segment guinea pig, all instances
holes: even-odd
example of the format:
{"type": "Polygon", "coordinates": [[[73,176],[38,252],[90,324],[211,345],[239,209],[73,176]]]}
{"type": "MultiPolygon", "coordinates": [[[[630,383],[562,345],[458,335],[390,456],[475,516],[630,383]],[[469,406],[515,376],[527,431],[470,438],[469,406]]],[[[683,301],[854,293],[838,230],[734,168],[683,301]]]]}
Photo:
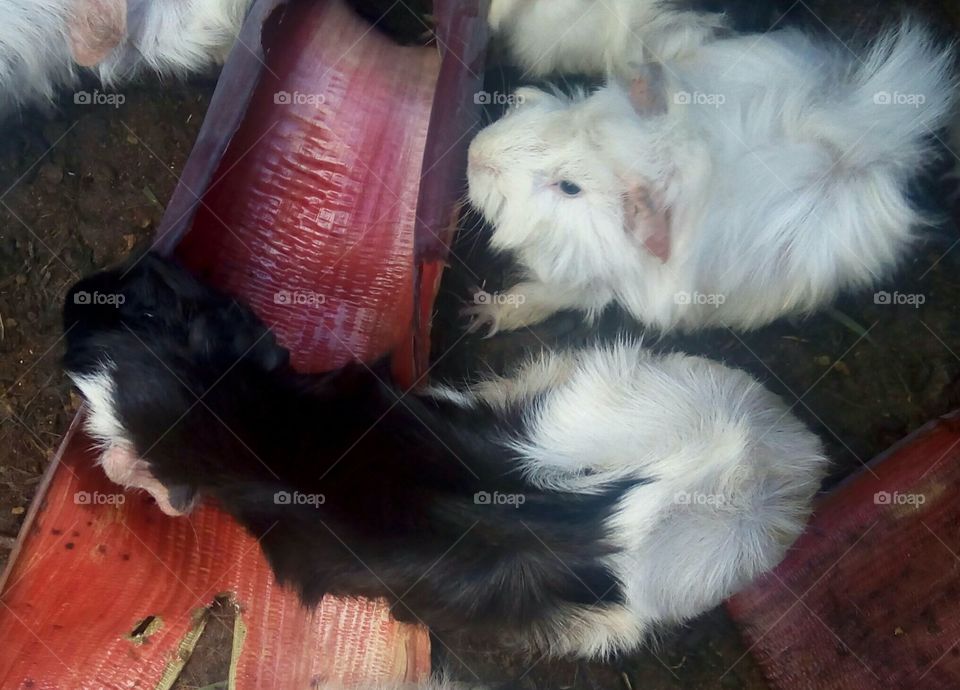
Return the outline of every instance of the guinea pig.
{"type": "Polygon", "coordinates": [[[84,279],[70,291],[65,306],[66,370],[87,401],[87,431],[107,454],[116,447],[145,464],[154,480],[186,497],[211,495],[257,538],[279,581],[295,587],[308,605],[326,594],[387,598],[397,619],[422,622],[440,633],[454,629],[486,634],[512,645],[558,655],[603,656],[635,648],[660,628],[689,621],[775,566],[802,531],[827,463],[820,442],[779,399],[742,371],[684,354],[657,356],[633,342],[534,356],[508,378],[490,378],[465,386],[434,385],[411,393],[392,383],[386,363],[356,363],[324,374],[304,375],[291,370],[287,353],[249,310],[199,282],[169,261],[150,255],[132,265],[84,279]]]}
{"type": "Polygon", "coordinates": [[[503,38],[514,58],[529,75],[541,76],[556,72],[631,75],[638,64],[652,60],[659,61],[680,57],[714,37],[726,25],[722,14],[686,10],[661,0],[491,0],[488,20],[494,32],[503,38]]]}
{"type": "Polygon", "coordinates": [[[223,61],[239,33],[246,10],[253,0],[5,0],[0,6],[0,115],[17,107],[51,102],[59,89],[74,84],[79,68],[91,68],[105,84],[115,84],[150,69],[163,75],[181,76],[211,67],[223,61]]]}
{"type": "Polygon", "coordinates": [[[795,31],[713,41],[682,60],[645,66],[642,76],[629,83],[612,82],[594,93],[567,98],[528,88],[518,90],[512,111],[479,133],[469,148],[469,199],[493,226],[490,245],[514,256],[526,277],[505,295],[468,308],[473,328],[514,329],[537,322],[564,308],[595,314],[614,301],[652,329],[758,328],[783,315],[808,313],[830,302],[840,290],[867,286],[890,272],[909,249],[924,218],[909,200],[909,184],[931,158],[933,133],[945,125],[955,98],[950,52],[937,47],[922,27],[907,22],[881,36],[861,61],[843,48],[835,49],[795,31]]]}

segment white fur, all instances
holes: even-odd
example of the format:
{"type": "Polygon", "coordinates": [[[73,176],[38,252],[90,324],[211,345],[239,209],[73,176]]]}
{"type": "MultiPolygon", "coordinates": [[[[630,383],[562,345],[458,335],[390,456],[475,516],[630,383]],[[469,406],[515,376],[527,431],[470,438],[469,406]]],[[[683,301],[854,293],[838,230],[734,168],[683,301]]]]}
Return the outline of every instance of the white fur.
{"type": "Polygon", "coordinates": [[[653,480],[630,491],[608,524],[621,553],[608,563],[625,587],[627,604],[603,609],[570,610],[560,625],[536,641],[555,654],[602,656],[636,647],[658,627],[680,623],[705,612],[776,565],[802,531],[827,463],[819,440],[792,415],[783,402],[747,374],[701,358],[682,355],[654,356],[637,344],[622,343],[616,346],[542,355],[523,366],[514,378],[483,381],[464,393],[507,410],[516,401],[527,402],[526,433],[511,444],[523,459],[524,474],[535,484],[563,491],[593,492],[618,480],[646,478],[653,480]],[[539,406],[531,407],[533,396],[547,392],[539,406]]]}
{"type": "Polygon", "coordinates": [[[98,74],[104,82],[110,83],[148,69],[163,75],[183,76],[209,68],[224,62],[240,31],[245,14],[252,0],[128,0],[130,33],[126,43],[98,67],[98,74]]]}
{"type": "Polygon", "coordinates": [[[36,102],[51,101],[58,87],[73,80],[75,71],[68,51],[67,20],[70,0],[4,0],[0,5],[0,114],[14,106],[36,102]]]}
{"type": "Polygon", "coordinates": [[[590,96],[568,100],[529,88],[517,92],[523,102],[501,120],[482,130],[471,145],[468,175],[471,201],[495,227],[491,245],[514,254],[528,276],[514,291],[525,293],[526,300],[503,300],[472,310],[476,319],[507,329],[535,322],[563,307],[594,313],[616,300],[642,322],[660,329],[720,326],[755,329],[784,314],[809,312],[831,301],[841,289],[864,287],[886,275],[908,251],[921,217],[908,199],[907,184],[929,157],[929,135],[945,124],[954,99],[949,52],[935,48],[926,31],[906,23],[880,39],[861,65],[844,49],[831,49],[795,31],[711,42],[685,59],[664,64],[665,114],[636,112],[625,88],[613,83],[590,96]],[[671,213],[671,254],[665,263],[652,254],[628,227],[623,202],[632,187],[643,187],[671,213]],[[573,199],[559,192],[560,180],[574,181],[584,191],[573,199]],[[917,95],[921,104],[881,104],[885,93],[895,100],[917,95]]]}
{"type": "Polygon", "coordinates": [[[85,429],[91,437],[108,445],[119,444],[130,445],[131,443],[125,430],[117,415],[114,400],[114,382],[112,376],[113,364],[106,361],[100,371],[89,375],[70,374],[71,379],[86,400],[88,412],[85,422],[85,429]]]}
{"type": "Polygon", "coordinates": [[[153,476],[146,461],[139,457],[127,432],[117,414],[115,400],[115,386],[112,374],[113,365],[108,362],[103,364],[100,371],[85,376],[70,374],[71,379],[85,398],[87,411],[84,427],[89,436],[96,441],[100,451],[98,462],[109,479],[119,485],[129,489],[145,490],[153,497],[161,511],[170,516],[178,516],[188,512],[192,506],[183,511],[173,506],[168,488],[153,476]]]}
{"type": "MultiPolygon", "coordinates": [[[[94,70],[105,84],[117,84],[145,70],[152,70],[162,75],[180,76],[205,69],[223,61],[239,32],[245,12],[252,0],[127,0],[128,32],[125,40],[94,70]]],[[[59,89],[75,84],[79,69],[72,61],[68,37],[68,25],[75,0],[3,0],[0,4],[0,116],[17,107],[51,102],[59,89]]]]}
{"type": "Polygon", "coordinates": [[[542,75],[558,72],[610,73],[623,76],[631,73],[635,66],[649,60],[660,61],[679,57],[711,39],[725,24],[721,15],[677,10],[658,0],[492,0],[489,15],[490,26],[504,38],[517,61],[529,74],[542,75]]]}

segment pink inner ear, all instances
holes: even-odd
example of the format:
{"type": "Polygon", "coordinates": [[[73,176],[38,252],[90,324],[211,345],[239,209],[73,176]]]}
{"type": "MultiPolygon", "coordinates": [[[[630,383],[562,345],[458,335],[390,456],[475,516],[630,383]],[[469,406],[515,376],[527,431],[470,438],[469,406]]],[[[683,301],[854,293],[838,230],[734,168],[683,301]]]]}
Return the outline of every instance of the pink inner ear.
{"type": "Polygon", "coordinates": [[[665,263],[669,260],[671,251],[670,220],[670,212],[668,208],[664,212],[656,214],[651,220],[651,231],[644,241],[644,246],[655,256],[665,263]]]}
{"type": "Polygon", "coordinates": [[[642,116],[651,116],[663,114],[667,111],[666,90],[662,66],[658,63],[648,63],[639,68],[638,76],[629,83],[628,88],[629,99],[635,111],[642,116]]]}
{"type": "Polygon", "coordinates": [[[75,62],[81,66],[92,67],[103,61],[115,47],[123,41],[126,35],[126,0],[74,0],[71,14],[68,25],[68,32],[71,53],[75,62]]]}
{"type": "Polygon", "coordinates": [[[647,187],[634,184],[628,191],[624,204],[626,231],[639,240],[648,252],[665,263],[671,257],[671,216],[670,209],[656,203],[653,199],[647,187]]]}

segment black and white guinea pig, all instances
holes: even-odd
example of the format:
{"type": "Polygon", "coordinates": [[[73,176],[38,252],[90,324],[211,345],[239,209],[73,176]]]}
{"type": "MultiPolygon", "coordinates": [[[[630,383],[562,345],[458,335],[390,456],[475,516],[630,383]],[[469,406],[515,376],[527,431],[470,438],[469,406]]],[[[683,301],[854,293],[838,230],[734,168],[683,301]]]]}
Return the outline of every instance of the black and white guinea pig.
{"type": "Polygon", "coordinates": [[[659,61],[677,58],[713,38],[726,27],[724,17],[718,13],[692,11],[662,0],[492,0],[488,17],[492,29],[504,39],[513,57],[529,75],[542,76],[557,72],[603,74],[611,74],[625,77],[633,74],[636,66],[650,60],[659,61]]]}
{"type": "Polygon", "coordinates": [[[643,323],[661,331],[709,327],[758,328],[785,314],[805,314],[830,302],[840,290],[865,287],[884,277],[906,256],[925,218],[910,201],[910,184],[933,160],[934,133],[947,125],[956,94],[951,51],[938,47],[924,27],[908,21],[884,33],[861,59],[836,46],[793,30],[709,42],[683,59],[646,65],[637,80],[611,83],[592,94],[567,98],[528,88],[517,91],[515,108],[479,133],[469,148],[469,199],[493,226],[491,247],[515,256],[526,278],[510,290],[512,297],[470,307],[474,327],[509,330],[535,323],[562,309],[577,309],[593,316],[615,300],[643,323]]]}
{"type": "Polygon", "coordinates": [[[144,70],[179,76],[209,68],[224,61],[240,30],[245,13],[252,0],[4,0],[0,5],[0,114],[15,107],[52,101],[57,90],[74,82],[78,68],[90,67],[104,83],[111,84],[131,78],[144,70]]]}
{"type": "Polygon", "coordinates": [[[466,387],[435,386],[407,393],[391,382],[385,364],[354,364],[325,374],[302,375],[289,368],[287,353],[249,310],[156,255],[139,261],[83,280],[68,293],[64,312],[67,346],[64,367],[87,401],[86,428],[102,449],[104,469],[120,483],[150,491],[169,514],[187,510],[197,495],[211,495],[256,537],[279,580],[295,587],[308,604],[326,594],[386,597],[398,619],[425,623],[436,631],[469,630],[549,653],[597,657],[635,648],[659,627],[680,623],[706,611],[777,564],[803,529],[826,465],[820,441],[797,420],[782,401],[745,373],[708,360],[676,354],[657,357],[633,342],[534,356],[510,378],[491,378],[466,387]],[[123,463],[137,468],[124,476],[123,463]]]}

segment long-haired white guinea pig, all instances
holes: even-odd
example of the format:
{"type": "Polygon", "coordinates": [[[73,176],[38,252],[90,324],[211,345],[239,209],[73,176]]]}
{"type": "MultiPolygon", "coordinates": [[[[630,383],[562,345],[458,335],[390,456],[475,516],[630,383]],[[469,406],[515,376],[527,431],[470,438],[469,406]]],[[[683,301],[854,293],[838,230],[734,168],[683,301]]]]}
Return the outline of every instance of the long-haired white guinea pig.
{"type": "Polygon", "coordinates": [[[949,118],[954,89],[950,52],[937,47],[923,28],[907,22],[882,35],[862,60],[795,31],[713,41],[683,60],[645,66],[643,77],[627,84],[612,83],[591,95],[568,98],[526,88],[517,92],[518,105],[503,118],[480,132],[469,149],[469,199],[494,227],[490,246],[513,254],[527,277],[510,291],[525,299],[500,299],[470,308],[474,327],[489,323],[493,329],[513,329],[542,320],[559,309],[578,309],[592,314],[617,301],[642,322],[659,330],[721,326],[747,329],[762,326],[784,314],[809,312],[829,302],[842,289],[866,286],[888,273],[906,253],[923,218],[908,198],[908,186],[932,156],[930,140],[949,118]]]}
{"type": "Polygon", "coordinates": [[[238,34],[247,8],[253,0],[4,0],[0,5],[0,116],[14,107],[49,102],[58,89],[73,83],[79,68],[91,68],[104,83],[110,84],[132,77],[141,70],[153,70],[162,74],[181,75],[210,67],[223,61],[238,34]]]}
{"type": "Polygon", "coordinates": [[[406,393],[391,382],[388,365],[352,365],[321,375],[297,374],[288,364],[288,355],[252,312],[160,257],[150,256],[130,267],[93,276],[75,286],[65,302],[66,369],[88,402],[87,430],[102,447],[110,478],[157,495],[167,513],[189,509],[195,495],[211,495],[255,535],[279,580],[297,588],[308,605],[328,594],[387,598],[397,619],[424,622],[436,631],[472,631],[545,652],[593,657],[635,648],[658,629],[700,615],[778,564],[803,529],[826,464],[820,442],[778,398],[745,373],[708,360],[679,354],[657,356],[633,342],[536,356],[510,377],[406,393]],[[114,307],[73,299],[81,291],[124,296],[114,307]],[[125,461],[139,469],[125,476],[118,465],[125,461]],[[290,501],[297,494],[318,500],[290,501]]]}
{"type": "Polygon", "coordinates": [[[640,63],[651,60],[660,61],[675,58],[712,39],[724,25],[723,15],[678,9],[661,0],[491,0],[489,22],[493,30],[504,38],[514,58],[530,74],[540,76],[556,72],[576,72],[629,76],[640,63]]]}

